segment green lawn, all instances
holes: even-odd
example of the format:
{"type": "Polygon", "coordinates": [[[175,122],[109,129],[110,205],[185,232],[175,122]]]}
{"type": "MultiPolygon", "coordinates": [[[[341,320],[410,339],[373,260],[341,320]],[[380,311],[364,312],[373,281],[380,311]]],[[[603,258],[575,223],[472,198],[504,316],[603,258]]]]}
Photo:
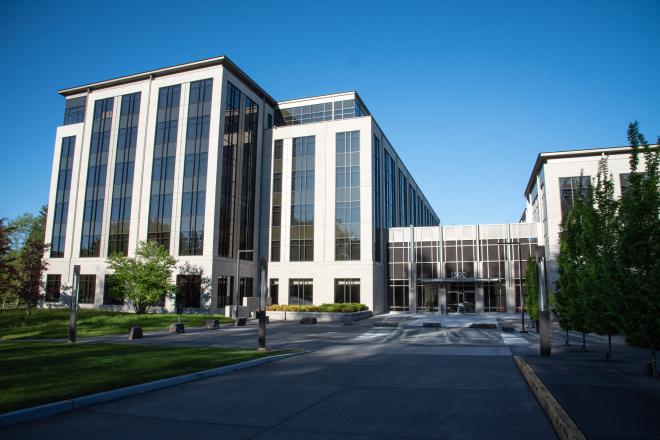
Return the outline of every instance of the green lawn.
{"type": "MultiPolygon", "coordinates": [[[[32,310],[31,316],[27,316],[25,309],[10,309],[8,310],[0,310],[0,341],[4,341],[20,339],[55,339],[68,337],[69,309],[40,309],[32,310]]],[[[79,337],[118,334],[128,334],[130,327],[137,325],[142,327],[143,331],[166,330],[171,323],[177,322],[177,314],[144,314],[140,315],[96,310],[79,310],[78,315],[77,333],[79,337]]],[[[188,314],[181,318],[186,327],[203,327],[206,319],[217,319],[221,322],[231,322],[231,319],[218,315],[188,314]]]]}
{"type": "Polygon", "coordinates": [[[101,344],[77,344],[42,342],[2,342],[0,346],[0,413],[126,386],[226,365],[275,354],[283,352],[260,352],[251,350],[216,348],[183,348],[139,345],[101,344]]]}

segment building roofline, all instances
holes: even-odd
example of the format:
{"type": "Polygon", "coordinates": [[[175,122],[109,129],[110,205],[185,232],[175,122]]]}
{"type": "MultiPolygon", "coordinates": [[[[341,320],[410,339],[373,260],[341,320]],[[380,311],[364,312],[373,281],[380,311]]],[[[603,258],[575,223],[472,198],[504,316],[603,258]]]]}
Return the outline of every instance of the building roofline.
{"type": "MultiPolygon", "coordinates": [[[[542,152],[538,154],[524,193],[525,198],[530,193],[534,185],[534,181],[542,166],[548,159],[554,159],[576,157],[583,157],[599,155],[606,155],[629,154],[632,150],[632,146],[618,146],[616,147],[602,147],[574,150],[562,150],[551,152],[542,152]]],[[[649,144],[650,147],[654,149],[659,146],[655,144],[649,144]]]]}
{"type": "Polygon", "coordinates": [[[149,79],[157,77],[161,77],[202,68],[222,65],[234,74],[243,82],[250,87],[262,98],[274,107],[278,104],[272,97],[241,69],[227,57],[223,56],[214,57],[167,67],[155,69],[135,74],[127,75],[83,85],[62,89],[58,91],[59,94],[66,97],[87,92],[149,79]]]}
{"type": "Polygon", "coordinates": [[[367,115],[371,116],[371,113],[364,102],[359,94],[356,90],[347,91],[317,95],[306,97],[291,99],[277,102],[278,107],[281,105],[287,105],[313,100],[325,98],[337,97],[342,95],[353,94],[367,115]]]}

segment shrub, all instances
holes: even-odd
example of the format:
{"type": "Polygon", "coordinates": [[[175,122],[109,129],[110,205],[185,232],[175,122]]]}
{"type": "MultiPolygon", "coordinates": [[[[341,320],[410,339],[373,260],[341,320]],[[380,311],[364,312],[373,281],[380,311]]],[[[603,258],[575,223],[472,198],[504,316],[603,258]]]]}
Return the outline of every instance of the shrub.
{"type": "Polygon", "coordinates": [[[356,303],[339,303],[335,304],[307,305],[291,305],[281,304],[283,305],[276,304],[268,306],[267,310],[272,311],[308,312],[320,312],[343,313],[350,313],[368,310],[367,305],[356,303]]]}

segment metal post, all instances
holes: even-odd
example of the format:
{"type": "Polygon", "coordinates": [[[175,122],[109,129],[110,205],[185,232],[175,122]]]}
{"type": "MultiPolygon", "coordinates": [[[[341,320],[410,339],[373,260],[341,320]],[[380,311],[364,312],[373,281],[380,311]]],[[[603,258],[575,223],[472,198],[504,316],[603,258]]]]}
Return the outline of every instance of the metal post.
{"type": "Polygon", "coordinates": [[[73,289],[72,293],[70,314],[69,333],[69,342],[74,343],[76,342],[77,324],[77,311],[79,294],[80,282],[80,265],[74,265],[73,278],[73,289]]]}
{"type": "Polygon", "coordinates": [[[550,314],[548,300],[546,280],[545,254],[545,250],[544,246],[538,246],[536,252],[536,256],[538,279],[538,293],[539,315],[540,350],[541,356],[551,356],[550,331],[550,314]]]}
{"type": "Polygon", "coordinates": [[[260,309],[258,313],[259,322],[258,341],[258,348],[261,352],[266,350],[266,325],[267,321],[266,312],[267,278],[267,260],[265,257],[261,259],[260,266],[261,272],[260,297],[260,309]]]}
{"type": "Polygon", "coordinates": [[[417,285],[416,262],[416,252],[415,233],[414,226],[410,224],[410,239],[409,272],[409,312],[413,313],[417,313],[417,285]]]}

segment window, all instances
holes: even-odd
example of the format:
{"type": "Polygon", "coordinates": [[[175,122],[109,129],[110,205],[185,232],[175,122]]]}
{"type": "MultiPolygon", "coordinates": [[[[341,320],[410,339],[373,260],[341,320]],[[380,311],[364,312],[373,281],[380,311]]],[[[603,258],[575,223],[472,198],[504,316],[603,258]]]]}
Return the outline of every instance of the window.
{"type": "MultiPolygon", "coordinates": [[[[241,250],[252,250],[254,247],[254,222],[255,200],[257,146],[258,136],[259,106],[253,101],[245,96],[242,166],[240,202],[240,230],[239,245],[241,250]]],[[[253,260],[254,256],[254,252],[245,252],[240,255],[240,259],[253,260]]]]}
{"type": "Polygon", "coordinates": [[[336,218],[335,233],[336,237],[335,256],[336,261],[355,260],[360,260],[360,152],[359,131],[336,133],[336,199],[335,214],[336,218]]]}
{"type": "Polygon", "coordinates": [[[396,194],[395,183],[395,172],[394,161],[386,151],[384,154],[385,159],[384,163],[385,177],[385,227],[388,228],[393,227],[396,219],[395,206],[396,194]]]}
{"type": "Polygon", "coordinates": [[[281,214],[282,192],[282,168],[283,144],[283,140],[275,140],[274,144],[273,159],[272,193],[271,236],[271,261],[276,262],[280,261],[281,241],[281,214]]]}
{"type": "Polygon", "coordinates": [[[237,152],[239,145],[239,135],[241,112],[241,91],[231,83],[227,81],[225,112],[225,122],[222,155],[222,168],[220,202],[220,211],[218,237],[218,255],[225,257],[233,257],[233,252],[235,200],[236,190],[236,180],[237,152]]]}
{"type": "Polygon", "coordinates": [[[218,299],[217,303],[219,308],[223,308],[229,305],[233,305],[233,276],[219,276],[218,279],[218,299]]]}
{"type": "Polygon", "coordinates": [[[267,127],[268,129],[272,129],[273,125],[273,116],[270,112],[267,116],[267,127]]]}
{"type": "Polygon", "coordinates": [[[113,105],[114,97],[95,101],[93,119],[84,204],[80,257],[100,257],[100,246],[103,217],[107,167],[109,145],[113,113],[113,105]]]}
{"type": "Polygon", "coordinates": [[[176,282],[177,289],[176,292],[176,303],[177,309],[182,308],[201,308],[201,275],[177,275],[176,282]]]}
{"type": "Polygon", "coordinates": [[[185,152],[181,215],[181,227],[179,241],[179,255],[202,255],[203,251],[206,186],[212,92],[212,79],[191,82],[190,87],[185,152]]]}
{"type": "Polygon", "coordinates": [[[253,278],[247,277],[240,278],[239,293],[239,297],[240,299],[239,304],[243,304],[243,298],[248,297],[254,297],[253,284],[253,278]]]}
{"type": "Polygon", "coordinates": [[[360,279],[335,279],[334,293],[335,291],[334,300],[335,303],[360,303],[360,279]]]}
{"type": "Polygon", "coordinates": [[[120,298],[120,294],[119,287],[115,283],[112,275],[106,275],[104,283],[103,300],[104,305],[124,305],[124,300],[120,298]]]}
{"type": "Polygon", "coordinates": [[[289,305],[309,305],[313,304],[313,279],[290,279],[289,284],[289,305]]]}
{"type": "Polygon", "coordinates": [[[278,304],[279,292],[279,279],[270,279],[269,291],[270,297],[270,304],[278,304]]]}
{"type": "Polygon", "coordinates": [[[79,277],[79,303],[84,304],[93,304],[95,299],[96,275],[82,275],[82,273],[79,277]]]}
{"type": "Polygon", "coordinates": [[[65,106],[64,121],[63,125],[68,125],[73,124],[80,123],[84,122],[85,113],[87,97],[83,96],[81,97],[66,99],[65,106]]]}
{"type": "Polygon", "coordinates": [[[48,302],[56,302],[60,300],[61,288],[61,275],[57,274],[47,274],[46,278],[45,295],[45,300],[48,302]]]}
{"type": "Polygon", "coordinates": [[[407,184],[407,180],[404,176],[402,170],[399,170],[398,176],[399,188],[399,222],[398,226],[409,226],[407,214],[408,214],[408,199],[407,190],[408,186],[407,184]]]}
{"type": "Polygon", "coordinates": [[[151,186],[148,229],[147,238],[156,241],[169,251],[170,245],[172,206],[174,183],[174,172],[176,155],[181,85],[174,86],[164,87],[159,89],[155,138],[151,186]]]}
{"type": "Polygon", "coordinates": [[[75,136],[62,138],[55,203],[50,254],[51,258],[60,258],[64,257],[68,215],[68,207],[69,203],[72,171],[75,145],[75,136]]]}
{"type": "Polygon", "coordinates": [[[408,279],[409,275],[410,247],[408,242],[391,242],[388,244],[389,278],[389,310],[407,310],[409,306],[409,288],[408,279]]]}
{"type": "Polygon", "coordinates": [[[314,237],[314,204],[315,170],[314,166],[315,154],[315,136],[293,138],[292,188],[291,193],[291,228],[290,251],[290,261],[313,261],[314,237]]]}
{"type": "Polygon", "coordinates": [[[351,99],[347,100],[322,103],[281,109],[276,112],[276,126],[282,126],[299,125],[304,124],[343,119],[365,116],[367,113],[356,99],[351,99]]]}
{"type": "Polygon", "coordinates": [[[128,246],[133,185],[135,156],[141,93],[136,93],[122,96],[121,103],[119,130],[117,142],[111,212],[108,249],[108,255],[115,253],[128,254],[128,246]]]}
{"type": "Polygon", "coordinates": [[[373,257],[374,261],[379,262],[381,261],[381,246],[382,234],[381,211],[381,192],[380,185],[381,181],[380,154],[380,139],[374,135],[373,140],[373,171],[372,175],[373,179],[373,221],[374,225],[373,238],[373,257]]]}
{"type": "Polygon", "coordinates": [[[562,216],[571,209],[578,198],[582,199],[586,198],[591,183],[590,176],[577,176],[573,177],[559,178],[560,190],[561,208],[562,216]]]}

